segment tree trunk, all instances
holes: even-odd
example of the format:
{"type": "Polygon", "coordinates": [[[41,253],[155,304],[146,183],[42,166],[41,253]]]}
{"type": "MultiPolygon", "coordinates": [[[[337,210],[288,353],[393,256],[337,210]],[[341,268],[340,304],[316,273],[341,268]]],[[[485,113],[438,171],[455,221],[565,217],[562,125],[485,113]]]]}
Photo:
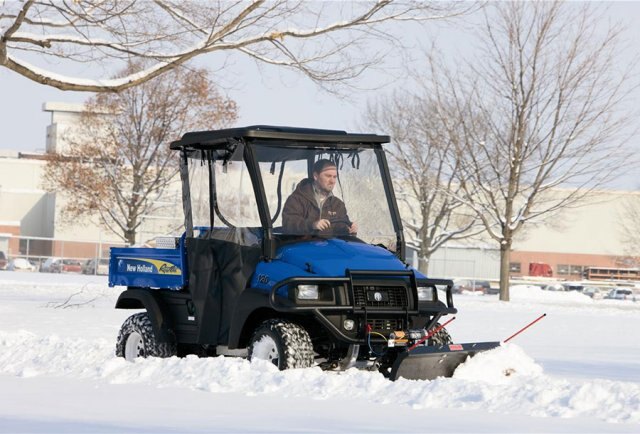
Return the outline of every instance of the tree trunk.
{"type": "Polygon", "coordinates": [[[133,246],[135,244],[136,240],[136,230],[134,229],[128,229],[130,230],[126,230],[124,234],[126,241],[129,246],[133,246]]]}
{"type": "Polygon", "coordinates": [[[418,257],[418,270],[423,274],[426,276],[428,275],[429,264],[429,260],[430,258],[428,256],[420,255],[418,257]]]}
{"type": "Polygon", "coordinates": [[[510,301],[509,286],[509,282],[510,274],[509,276],[510,266],[510,255],[512,240],[508,239],[503,241],[500,247],[500,294],[499,299],[502,301],[510,301]]]}

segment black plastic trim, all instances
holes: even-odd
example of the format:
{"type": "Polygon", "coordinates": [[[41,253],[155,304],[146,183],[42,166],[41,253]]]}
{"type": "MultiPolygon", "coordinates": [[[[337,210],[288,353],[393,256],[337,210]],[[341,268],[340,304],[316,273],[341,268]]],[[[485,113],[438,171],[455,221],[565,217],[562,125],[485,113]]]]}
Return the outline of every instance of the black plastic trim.
{"type": "Polygon", "coordinates": [[[193,223],[191,203],[190,192],[190,184],[188,172],[188,158],[187,153],[183,151],[181,154],[179,170],[182,184],[182,197],[184,216],[184,220],[185,232],[187,237],[193,237],[193,223]]]}
{"type": "Polygon", "coordinates": [[[396,235],[397,248],[395,252],[399,259],[404,262],[406,259],[406,245],[403,232],[402,220],[399,212],[388,165],[385,154],[380,143],[374,147],[378,162],[383,178],[383,185],[385,189],[388,206],[392,217],[392,221],[396,235]]]}
{"type": "Polygon", "coordinates": [[[271,220],[270,213],[261,174],[260,169],[251,146],[244,146],[244,157],[253,185],[254,192],[263,231],[263,256],[265,260],[270,261],[275,255],[275,246],[273,234],[273,228],[271,220]]]}
{"type": "Polygon", "coordinates": [[[167,342],[171,340],[173,336],[171,332],[171,324],[165,308],[160,296],[156,296],[153,290],[133,288],[126,290],[120,294],[115,306],[116,309],[136,309],[145,308],[148,314],[155,334],[160,341],[167,342]]]}

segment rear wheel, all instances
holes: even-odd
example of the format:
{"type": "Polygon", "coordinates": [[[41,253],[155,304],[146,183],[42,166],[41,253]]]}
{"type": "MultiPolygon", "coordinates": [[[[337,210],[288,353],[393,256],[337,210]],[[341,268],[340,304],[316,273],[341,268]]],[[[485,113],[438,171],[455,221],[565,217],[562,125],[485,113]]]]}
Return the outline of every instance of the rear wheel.
{"type": "Polygon", "coordinates": [[[309,334],[303,327],[285,320],[279,319],[272,319],[264,322],[257,328],[252,337],[250,342],[248,351],[250,360],[256,359],[269,361],[279,368],[279,370],[311,367],[314,363],[314,355],[313,346],[309,334]]]}
{"type": "Polygon", "coordinates": [[[116,350],[116,356],[125,358],[128,361],[132,361],[139,357],[160,357],[165,358],[173,356],[177,354],[177,348],[175,343],[171,342],[160,342],[155,335],[151,322],[147,313],[136,313],[129,317],[123,324],[117,339],[116,350]]]}

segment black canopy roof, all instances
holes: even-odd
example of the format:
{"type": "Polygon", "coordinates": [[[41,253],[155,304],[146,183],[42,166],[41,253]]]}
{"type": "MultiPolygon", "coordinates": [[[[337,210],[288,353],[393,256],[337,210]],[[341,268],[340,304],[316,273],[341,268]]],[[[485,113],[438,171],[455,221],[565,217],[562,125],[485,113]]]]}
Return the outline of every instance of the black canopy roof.
{"type": "Polygon", "coordinates": [[[375,144],[389,143],[390,137],[373,134],[351,134],[344,131],[277,126],[257,125],[244,127],[207,131],[192,132],[184,134],[182,138],[170,144],[170,148],[175,150],[188,149],[205,149],[228,143],[230,139],[237,140],[243,139],[248,140],[275,141],[280,146],[286,146],[287,142],[314,142],[356,144],[377,143],[375,144]]]}

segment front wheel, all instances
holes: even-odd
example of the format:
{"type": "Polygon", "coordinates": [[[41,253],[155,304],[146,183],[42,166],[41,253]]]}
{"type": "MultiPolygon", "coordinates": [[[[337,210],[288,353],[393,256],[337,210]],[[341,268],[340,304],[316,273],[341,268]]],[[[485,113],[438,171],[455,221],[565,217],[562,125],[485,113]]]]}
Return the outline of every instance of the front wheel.
{"type": "MultiPolygon", "coordinates": [[[[441,346],[448,345],[453,343],[452,339],[446,328],[442,328],[441,330],[436,333],[430,338],[428,340],[428,346],[441,346]]],[[[438,322],[435,327],[441,327],[438,322]]]]}
{"type": "Polygon", "coordinates": [[[252,360],[256,359],[269,361],[282,370],[286,369],[305,368],[313,366],[314,362],[314,355],[313,346],[309,334],[303,327],[285,320],[279,319],[274,319],[263,322],[256,330],[251,339],[248,350],[249,359],[252,360]]]}
{"type": "Polygon", "coordinates": [[[160,342],[155,334],[147,312],[135,314],[126,319],[121,328],[117,339],[116,350],[116,356],[125,358],[128,361],[133,361],[139,357],[156,357],[167,358],[177,354],[177,348],[175,342],[160,342]]]}

